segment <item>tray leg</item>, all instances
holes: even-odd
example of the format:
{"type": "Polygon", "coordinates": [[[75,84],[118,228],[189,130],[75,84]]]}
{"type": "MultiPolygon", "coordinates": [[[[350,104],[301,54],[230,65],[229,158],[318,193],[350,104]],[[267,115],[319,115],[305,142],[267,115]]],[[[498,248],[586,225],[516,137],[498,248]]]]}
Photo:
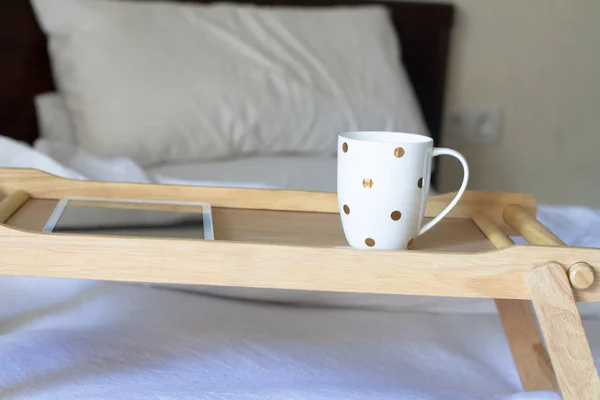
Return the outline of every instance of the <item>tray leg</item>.
{"type": "Polygon", "coordinates": [[[534,314],[529,301],[525,300],[504,300],[496,299],[495,302],[513,357],[524,391],[549,390],[559,390],[555,379],[550,359],[542,343],[537,327],[534,314]]]}
{"type": "Polygon", "coordinates": [[[547,347],[560,391],[564,400],[580,399],[585,400],[600,400],[600,381],[581,319],[574,299],[574,295],[567,274],[561,265],[551,263],[531,271],[527,276],[526,281],[547,347]]]}
{"type": "MultiPolygon", "coordinates": [[[[549,390],[558,390],[549,357],[543,345],[536,323],[535,316],[531,307],[531,301],[525,300],[494,299],[522,385],[524,391],[549,390]]],[[[500,249],[512,246],[514,242],[493,223],[483,212],[475,211],[472,216],[474,222],[496,248],[500,249]]]]}

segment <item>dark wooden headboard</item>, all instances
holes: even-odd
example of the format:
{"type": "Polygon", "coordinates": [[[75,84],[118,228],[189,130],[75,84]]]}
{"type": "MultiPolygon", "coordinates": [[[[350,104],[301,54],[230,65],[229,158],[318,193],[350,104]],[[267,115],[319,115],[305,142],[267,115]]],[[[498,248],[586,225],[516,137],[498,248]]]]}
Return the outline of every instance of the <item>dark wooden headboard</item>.
{"type": "MultiPolygon", "coordinates": [[[[447,62],[451,26],[453,21],[453,6],[445,4],[351,0],[233,0],[263,5],[315,6],[352,5],[377,3],[386,5],[389,9],[402,45],[402,59],[419,101],[429,129],[435,141],[439,143],[441,131],[447,62]]],[[[50,68],[45,36],[40,30],[28,0],[0,0],[0,134],[31,143],[38,137],[38,132],[33,97],[37,94],[53,90],[54,85],[50,68]]],[[[194,0],[199,3],[212,1],[194,0]]]]}

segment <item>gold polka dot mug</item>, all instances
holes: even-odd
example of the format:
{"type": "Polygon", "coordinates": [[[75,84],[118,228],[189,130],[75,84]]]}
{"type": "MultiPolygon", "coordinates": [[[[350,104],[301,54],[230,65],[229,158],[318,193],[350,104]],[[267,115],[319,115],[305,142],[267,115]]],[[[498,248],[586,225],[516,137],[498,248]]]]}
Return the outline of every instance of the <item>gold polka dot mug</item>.
{"type": "Polygon", "coordinates": [[[433,147],[433,140],[427,136],[407,133],[387,132],[349,132],[338,135],[338,159],[337,182],[338,199],[343,229],[349,245],[355,248],[386,250],[410,249],[418,236],[426,232],[443,219],[458,202],[467,188],[469,177],[469,169],[465,158],[455,150],[433,147]],[[423,225],[424,212],[428,195],[433,157],[447,155],[457,158],[463,166],[464,174],[461,186],[452,202],[435,218],[423,225]]]}

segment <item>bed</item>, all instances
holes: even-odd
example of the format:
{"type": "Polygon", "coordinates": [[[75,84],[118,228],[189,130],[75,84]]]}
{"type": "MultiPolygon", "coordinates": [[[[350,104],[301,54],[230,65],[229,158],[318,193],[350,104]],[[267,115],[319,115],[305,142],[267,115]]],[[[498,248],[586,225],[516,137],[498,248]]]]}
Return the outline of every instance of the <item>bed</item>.
{"type": "MultiPolygon", "coordinates": [[[[325,399],[558,399],[554,391],[523,392],[493,301],[396,296],[164,287],[69,280],[0,277],[3,302],[0,311],[0,340],[4,362],[0,376],[0,398],[45,398],[278,399],[298,398],[325,399]]],[[[309,139],[316,146],[303,152],[288,154],[299,142],[258,141],[272,151],[257,154],[254,142],[216,142],[209,150],[218,156],[194,158],[185,148],[196,146],[185,127],[175,126],[166,139],[163,131],[148,133],[166,119],[157,120],[151,125],[95,125],[99,114],[90,114],[90,110],[108,109],[115,117],[123,109],[106,100],[105,88],[119,89],[103,75],[94,77],[102,85],[88,86],[83,94],[71,85],[70,75],[82,79],[89,67],[69,64],[59,53],[69,46],[47,40],[47,33],[68,35],[81,32],[79,55],[107,68],[95,55],[103,52],[112,37],[114,48],[132,38],[105,31],[94,37],[95,52],[89,52],[88,31],[102,28],[104,20],[93,13],[115,0],[38,0],[36,14],[28,1],[6,0],[0,4],[0,162],[1,166],[26,166],[77,179],[221,185],[335,191],[335,155],[320,148],[322,141],[309,139]],[[79,10],[83,28],[53,15],[38,23],[45,4],[62,7],[82,2],[91,6],[79,10]],[[116,132],[151,135],[158,142],[182,141],[182,147],[146,148],[121,142],[116,132]],[[121,145],[116,148],[100,139],[107,134],[121,145]],[[82,113],[77,123],[73,123],[73,112],[82,113]]],[[[381,96],[407,106],[411,110],[398,113],[418,125],[421,119],[423,132],[441,144],[446,71],[454,7],[443,3],[281,0],[258,2],[263,5],[287,6],[282,15],[244,19],[233,6],[217,9],[232,17],[214,25],[221,36],[240,25],[252,27],[254,34],[273,31],[273,17],[290,24],[276,24],[279,33],[293,30],[311,36],[284,13],[312,9],[303,16],[319,27],[318,8],[347,12],[328,14],[320,24],[338,23],[340,37],[331,37],[329,45],[344,43],[350,21],[367,37],[373,29],[385,47],[370,46],[369,57],[396,69],[407,78],[398,85],[381,86],[375,75],[396,74],[391,69],[380,69],[368,83],[376,89],[364,103],[375,102],[387,113],[391,110],[377,98],[381,96]],[[389,20],[392,31],[374,23],[362,25],[352,10],[365,6],[383,5],[366,11],[373,22],[389,20]],[[401,47],[389,46],[391,32],[401,47]],[[403,93],[393,94],[400,85],[403,93]]],[[[568,244],[600,247],[600,212],[586,207],[540,207],[540,219],[568,244]]],[[[136,1],[126,13],[141,34],[163,23],[157,15],[171,15],[184,25],[205,16],[168,7],[139,18],[136,1]],[[148,28],[148,19],[158,25],[148,28]]],[[[166,105],[157,99],[150,111],[136,108],[147,93],[121,82],[129,90],[119,98],[132,100],[125,109],[138,111],[142,122],[159,114],[166,105]]],[[[600,348],[600,321],[593,304],[581,309],[595,356],[600,348]]],[[[339,128],[315,111],[289,107],[295,118],[283,121],[276,129],[296,124],[312,112],[317,125],[327,131],[339,128]]],[[[313,69],[287,69],[313,83],[330,69],[314,67],[330,63],[312,63],[313,69]]],[[[324,83],[308,94],[300,91],[299,100],[335,92],[324,83]]],[[[237,114],[251,125],[255,105],[244,103],[237,114]]],[[[366,110],[365,115],[381,116],[360,102],[350,104],[348,110],[366,110]]],[[[223,67],[237,79],[240,69],[227,70],[230,64],[218,64],[211,73],[218,77],[223,67]]],[[[268,86],[273,93],[297,94],[285,84],[268,86]]],[[[239,128],[221,115],[214,129],[239,128]]],[[[302,60],[310,59],[300,46],[295,54],[302,60]]],[[[263,89],[266,82],[258,72],[253,76],[263,89]]],[[[347,45],[350,50],[362,39],[359,34],[347,45]]],[[[354,60],[352,50],[339,55],[354,60]]],[[[188,48],[173,57],[187,57],[188,48]]],[[[269,113],[274,102],[259,111],[269,113]]],[[[288,45],[295,38],[281,35],[288,45]]],[[[160,87],[166,98],[170,87],[160,87]]],[[[236,40],[236,49],[248,50],[236,40]]],[[[355,82],[349,78],[344,83],[351,87],[355,82]]],[[[208,109],[195,105],[194,111],[208,109]]]]}
{"type": "MultiPolygon", "coordinates": [[[[48,53],[47,39],[41,30],[29,2],[10,0],[2,4],[0,36],[0,48],[5,60],[0,66],[0,79],[3,89],[0,94],[0,131],[6,136],[33,144],[43,131],[53,129],[44,127],[45,120],[61,119],[56,100],[42,98],[36,108],[36,96],[43,94],[50,96],[57,90],[48,53]],[[40,110],[46,114],[39,116],[40,110]]],[[[441,132],[446,81],[446,71],[453,14],[453,6],[446,4],[425,4],[406,2],[384,2],[385,7],[389,10],[394,32],[400,38],[402,49],[383,49],[399,52],[407,76],[416,101],[427,131],[438,145],[441,141],[441,132]]],[[[277,1],[256,2],[260,4],[279,5],[301,8],[305,7],[350,6],[359,7],[366,2],[352,0],[348,1],[301,1],[297,2],[277,1]]],[[[67,129],[63,123],[58,129],[67,129]]],[[[435,174],[431,182],[435,183],[435,174]]]]}

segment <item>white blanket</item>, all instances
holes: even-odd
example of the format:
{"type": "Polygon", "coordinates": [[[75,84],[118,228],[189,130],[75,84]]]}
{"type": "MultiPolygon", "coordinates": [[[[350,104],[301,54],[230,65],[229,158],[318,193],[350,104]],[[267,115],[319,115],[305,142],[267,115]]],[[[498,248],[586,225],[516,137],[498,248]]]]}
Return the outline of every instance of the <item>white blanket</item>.
{"type": "MultiPolygon", "coordinates": [[[[0,137],[0,149],[4,148],[9,161],[4,163],[2,156],[2,150],[0,150],[0,163],[5,166],[16,166],[42,169],[60,176],[101,181],[115,181],[145,183],[155,183],[210,186],[224,186],[223,182],[213,181],[198,181],[179,179],[172,177],[148,173],[132,160],[124,157],[105,159],[100,158],[69,142],[60,142],[43,139],[38,139],[35,144],[35,148],[23,145],[9,139],[0,137]]],[[[236,187],[271,188],[273,186],[258,182],[235,182],[236,187]]]]}
{"type": "MultiPolygon", "coordinates": [[[[479,300],[338,294],[324,294],[343,306],[288,305],[227,299],[170,289],[128,284],[60,279],[0,277],[0,350],[0,398],[5,399],[432,399],[560,399],[554,392],[522,393],[518,377],[499,321],[491,301],[479,300]]],[[[37,168],[74,179],[149,180],[142,169],[123,172],[132,165],[126,160],[99,160],[80,152],[67,151],[61,156],[55,149],[45,149],[63,164],[39,152],[0,137],[0,165],[37,168]]],[[[600,215],[599,211],[578,207],[562,207],[557,214],[552,207],[541,207],[539,217],[569,244],[600,246],[600,215]],[[575,230],[566,222],[575,217],[575,230]]],[[[594,307],[588,307],[585,324],[594,354],[600,352],[600,321],[594,307]]]]}

